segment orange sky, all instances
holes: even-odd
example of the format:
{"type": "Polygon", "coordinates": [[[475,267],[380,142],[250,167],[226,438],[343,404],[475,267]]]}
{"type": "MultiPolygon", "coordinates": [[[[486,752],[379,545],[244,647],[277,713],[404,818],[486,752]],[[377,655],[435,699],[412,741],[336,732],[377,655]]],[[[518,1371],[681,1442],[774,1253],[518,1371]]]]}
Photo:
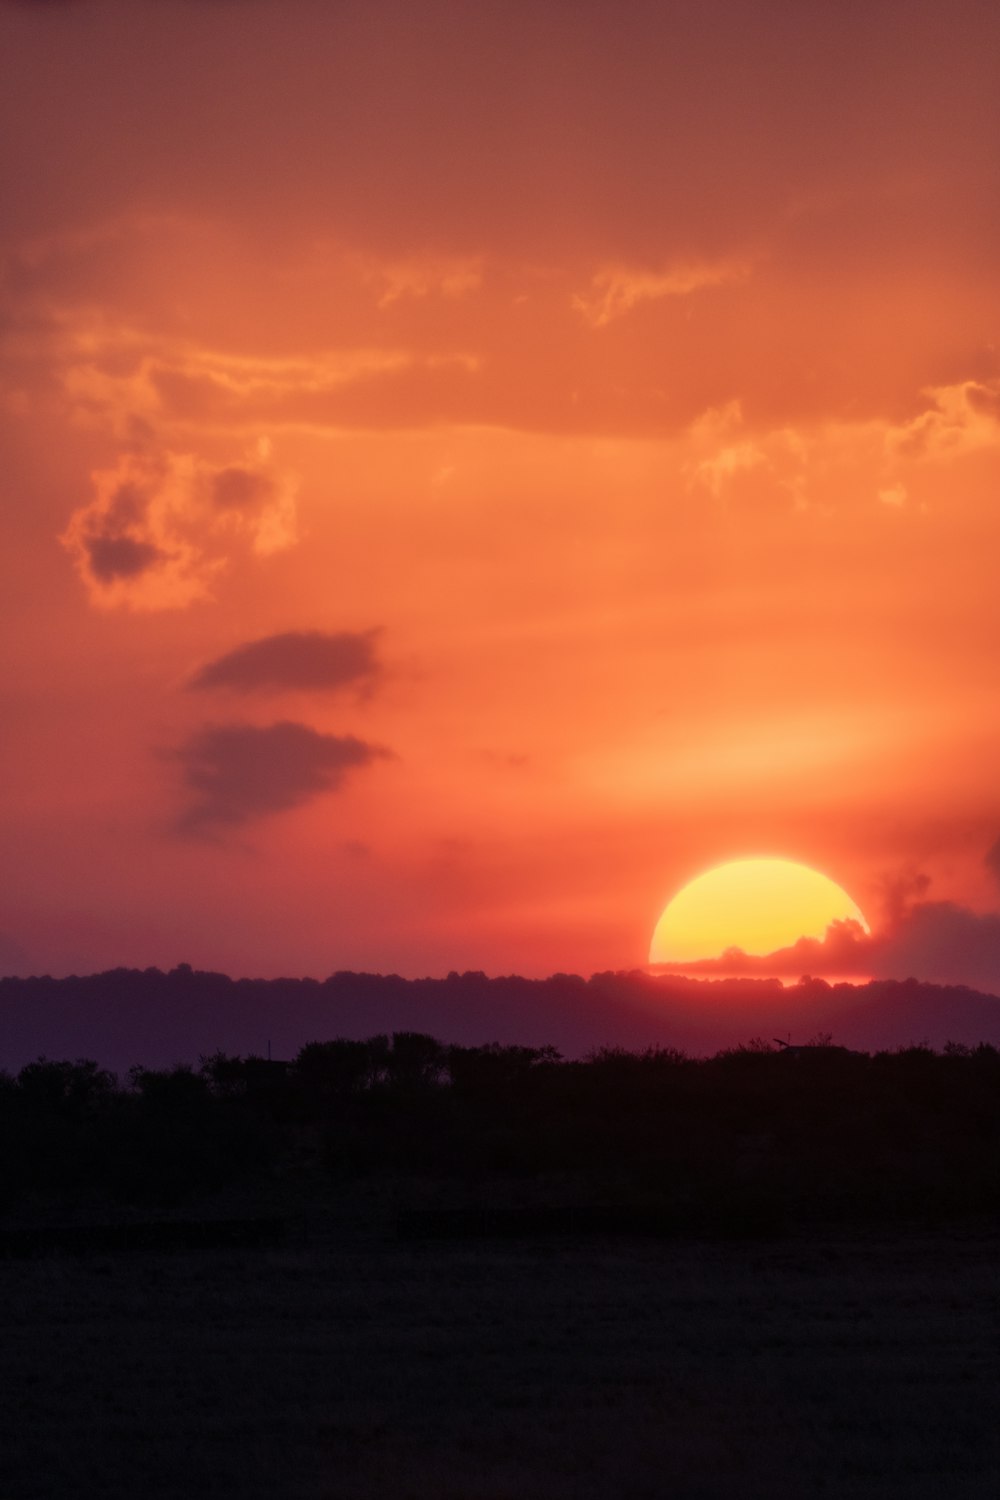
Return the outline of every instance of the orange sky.
{"type": "Polygon", "coordinates": [[[891,968],[1000,986],[999,839],[1000,461],[1000,12],[990,3],[824,3],[397,0],[23,0],[0,4],[0,401],[4,650],[0,672],[0,970],[65,972],[184,961],[239,973],[579,971],[642,965],[663,902],[704,867],[743,855],[780,855],[819,867],[849,891],[881,934],[891,968]]]}

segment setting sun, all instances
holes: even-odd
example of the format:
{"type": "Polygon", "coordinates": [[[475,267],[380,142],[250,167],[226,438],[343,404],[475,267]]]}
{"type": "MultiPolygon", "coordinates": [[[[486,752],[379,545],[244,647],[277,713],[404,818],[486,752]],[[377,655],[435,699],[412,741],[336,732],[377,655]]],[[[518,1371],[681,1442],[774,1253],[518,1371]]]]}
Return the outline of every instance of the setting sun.
{"type": "Polygon", "coordinates": [[[820,872],[792,861],[772,857],[738,860],[712,869],[691,880],[666,906],[654,931],[648,960],[653,964],[676,964],[717,957],[735,947],[748,954],[765,955],[793,945],[800,937],[821,938],[832,922],[850,919],[868,931],[868,923],[859,908],[841,887],[820,872]]]}

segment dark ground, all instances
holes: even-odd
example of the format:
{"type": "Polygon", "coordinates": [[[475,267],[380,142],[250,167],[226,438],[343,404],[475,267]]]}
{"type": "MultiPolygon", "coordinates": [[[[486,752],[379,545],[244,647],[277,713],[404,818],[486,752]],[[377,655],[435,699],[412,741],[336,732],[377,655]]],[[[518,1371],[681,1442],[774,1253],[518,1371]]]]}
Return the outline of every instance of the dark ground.
{"type": "Polygon", "coordinates": [[[821,1232],[748,1242],[564,1239],[405,1243],[393,1235],[395,1210],[415,1203],[414,1188],[354,1184],[295,1227],[281,1249],[59,1256],[0,1262],[4,1330],[0,1353],[0,1494],[4,1500],[222,1496],[250,1500],[600,1500],[678,1497],[682,1500],[973,1497],[1000,1495],[1000,1229],[821,1232]]]}

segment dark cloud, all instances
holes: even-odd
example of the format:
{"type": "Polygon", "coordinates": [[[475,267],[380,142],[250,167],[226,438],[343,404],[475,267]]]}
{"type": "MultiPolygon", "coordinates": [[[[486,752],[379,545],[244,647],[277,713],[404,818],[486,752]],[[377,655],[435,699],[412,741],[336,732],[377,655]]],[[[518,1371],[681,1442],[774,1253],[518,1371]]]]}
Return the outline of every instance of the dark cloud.
{"type": "Polygon", "coordinates": [[[911,907],[897,929],[875,936],[870,940],[878,966],[875,971],[879,977],[914,977],[939,982],[963,983],[995,991],[1000,989],[1000,913],[976,913],[965,907],[949,902],[922,902],[911,907]]]}
{"type": "Polygon", "coordinates": [[[902,869],[883,877],[880,886],[882,909],[885,923],[892,927],[898,927],[914,903],[925,896],[931,884],[930,877],[911,864],[902,869]]]}
{"type": "Polygon", "coordinates": [[[803,938],[791,946],[763,957],[745,955],[740,949],[730,949],[720,957],[683,966],[686,973],[794,977],[807,974],[854,978],[916,979],[943,984],[963,984],[994,992],[1000,991],[1000,912],[980,914],[948,900],[910,904],[895,920],[869,935],[857,922],[849,920],[832,923],[823,939],[803,938]]]}
{"type": "Polygon", "coordinates": [[[190,681],[189,687],[198,690],[224,688],[242,692],[275,691],[290,689],[327,690],[354,685],[371,687],[381,670],[373,648],[378,631],[370,630],[365,632],[324,633],[319,631],[285,632],[250,642],[206,664],[190,681]]]}
{"type": "Polygon", "coordinates": [[[998,882],[1000,882],[1000,838],[998,838],[988,851],[984,857],[984,862],[987,868],[998,882]]]}
{"type": "Polygon", "coordinates": [[[140,485],[131,480],[124,480],[112,489],[103,505],[89,509],[80,528],[79,546],[85,556],[92,578],[101,584],[107,585],[123,579],[134,579],[165,560],[168,555],[156,542],[142,535],[149,498],[140,485]]]}
{"type": "Polygon", "coordinates": [[[268,475],[253,469],[237,466],[230,466],[217,471],[212,477],[211,488],[213,502],[219,509],[243,511],[256,509],[270,502],[274,495],[274,483],[268,475]]]}
{"type": "Polygon", "coordinates": [[[138,540],[128,535],[98,533],[84,538],[83,545],[93,577],[104,585],[119,579],[134,578],[163,561],[167,555],[163,550],[151,542],[138,540]]]}
{"type": "Polygon", "coordinates": [[[306,725],[285,721],[265,727],[237,724],[205,727],[174,753],[182,767],[184,780],[193,800],[179,822],[180,829],[189,832],[209,831],[241,824],[267,814],[293,809],[321,794],[338,789],[348,771],[365,766],[391,753],[351,736],[338,737],[321,733],[306,725]]]}

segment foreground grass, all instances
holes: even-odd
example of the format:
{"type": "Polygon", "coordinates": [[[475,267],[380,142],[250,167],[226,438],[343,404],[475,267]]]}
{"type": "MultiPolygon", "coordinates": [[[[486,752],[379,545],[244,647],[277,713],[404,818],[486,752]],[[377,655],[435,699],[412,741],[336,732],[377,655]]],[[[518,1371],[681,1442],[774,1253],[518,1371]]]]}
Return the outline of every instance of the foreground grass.
{"type": "Polygon", "coordinates": [[[291,1500],[579,1500],[744,1497],[991,1497],[1000,1493],[999,1235],[983,1231],[817,1237],[752,1244],[562,1242],[407,1245],[396,1241],[383,1208],[356,1213],[346,1212],[279,1250],[49,1258],[0,1266],[6,1330],[0,1349],[0,1493],[6,1500],[101,1496],[103,1500],[210,1496],[291,1500]]]}

